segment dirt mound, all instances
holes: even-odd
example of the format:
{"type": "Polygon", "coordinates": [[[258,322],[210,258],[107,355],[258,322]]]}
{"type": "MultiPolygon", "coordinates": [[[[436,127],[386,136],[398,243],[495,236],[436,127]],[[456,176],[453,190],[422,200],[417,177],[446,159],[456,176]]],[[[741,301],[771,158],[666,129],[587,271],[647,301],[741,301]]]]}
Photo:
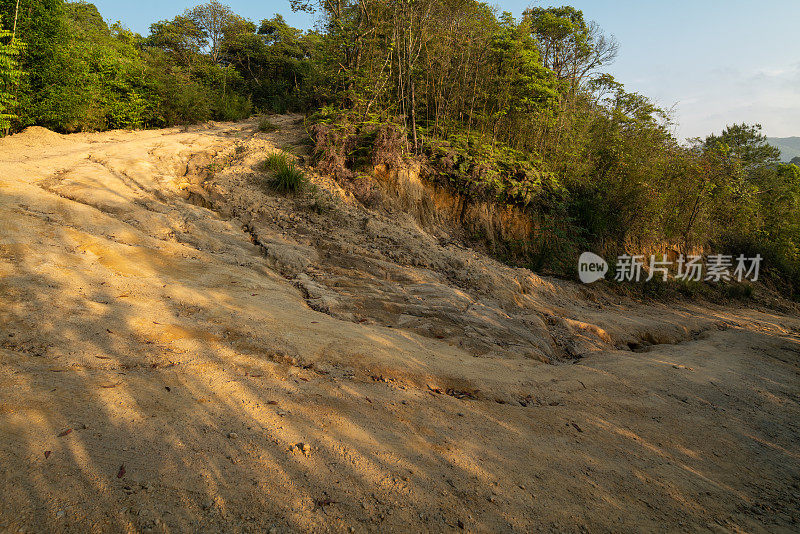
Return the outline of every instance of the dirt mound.
{"type": "Polygon", "coordinates": [[[41,147],[50,145],[54,143],[63,143],[66,138],[64,135],[57,133],[45,128],[37,126],[30,126],[23,131],[13,136],[3,140],[3,145],[5,150],[13,150],[19,148],[41,147]]]}
{"type": "Polygon", "coordinates": [[[282,147],[303,159],[303,131],[296,116],[274,117],[278,132],[259,134],[254,123],[210,124],[195,128],[60,136],[37,128],[0,141],[0,416],[0,531],[35,530],[65,532],[279,531],[624,531],[635,530],[796,531],[800,515],[800,451],[798,447],[800,321],[796,317],[745,309],[642,304],[502,265],[457,243],[444,226],[424,224],[401,206],[370,210],[329,178],[310,174],[318,191],[289,197],[270,193],[256,167],[266,154],[282,147]]]}

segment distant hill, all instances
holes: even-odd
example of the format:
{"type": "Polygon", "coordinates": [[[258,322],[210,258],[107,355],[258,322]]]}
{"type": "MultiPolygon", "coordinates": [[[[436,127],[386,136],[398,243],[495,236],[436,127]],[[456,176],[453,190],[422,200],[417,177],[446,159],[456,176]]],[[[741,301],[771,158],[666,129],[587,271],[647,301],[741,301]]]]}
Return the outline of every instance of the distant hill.
{"type": "Polygon", "coordinates": [[[800,156],[800,137],[795,136],[793,137],[778,138],[772,137],[768,137],[767,140],[769,144],[778,148],[781,150],[781,160],[787,162],[788,162],[794,158],[800,156]]]}

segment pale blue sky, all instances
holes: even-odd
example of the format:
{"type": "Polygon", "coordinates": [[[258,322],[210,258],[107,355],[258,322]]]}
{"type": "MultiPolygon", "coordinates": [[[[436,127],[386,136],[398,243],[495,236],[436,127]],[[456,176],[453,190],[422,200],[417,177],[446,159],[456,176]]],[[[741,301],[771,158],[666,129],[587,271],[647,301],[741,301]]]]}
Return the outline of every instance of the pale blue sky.
{"type": "MultiPolygon", "coordinates": [[[[575,0],[570,2],[536,2],[537,5],[572,5],[582,10],[586,18],[595,21],[607,32],[616,36],[621,45],[618,60],[607,69],[630,90],[643,93],[664,107],[676,106],[677,134],[681,139],[720,131],[727,124],[738,122],[761,123],[767,136],[800,136],[800,0],[765,0],[760,2],[737,0],[620,0],[575,0]]],[[[202,0],[141,0],[135,1],[95,0],[102,16],[111,21],[120,20],[137,33],[147,34],[150,22],[172,17],[202,0]]],[[[281,13],[290,24],[306,29],[315,23],[308,15],[291,13],[288,0],[222,0],[241,15],[256,21],[281,13]]],[[[501,3],[489,2],[503,11],[510,11],[517,16],[530,4],[530,0],[506,0],[501,3]]]]}

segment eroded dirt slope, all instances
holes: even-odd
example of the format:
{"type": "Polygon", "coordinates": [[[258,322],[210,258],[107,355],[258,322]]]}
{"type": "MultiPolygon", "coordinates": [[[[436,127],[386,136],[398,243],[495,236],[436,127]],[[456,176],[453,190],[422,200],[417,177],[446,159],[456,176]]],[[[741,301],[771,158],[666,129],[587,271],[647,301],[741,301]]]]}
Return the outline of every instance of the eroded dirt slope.
{"type": "Polygon", "coordinates": [[[319,193],[287,197],[270,193],[256,167],[268,152],[281,148],[303,155],[301,126],[295,116],[277,117],[280,131],[261,135],[252,123],[206,125],[192,128],[63,136],[35,128],[0,142],[0,529],[36,531],[390,531],[683,531],[754,532],[797,531],[800,518],[800,450],[798,446],[800,319],[761,310],[632,303],[596,290],[506,267],[458,244],[445,228],[421,227],[414,218],[390,207],[368,211],[328,178],[312,176],[319,193]]]}

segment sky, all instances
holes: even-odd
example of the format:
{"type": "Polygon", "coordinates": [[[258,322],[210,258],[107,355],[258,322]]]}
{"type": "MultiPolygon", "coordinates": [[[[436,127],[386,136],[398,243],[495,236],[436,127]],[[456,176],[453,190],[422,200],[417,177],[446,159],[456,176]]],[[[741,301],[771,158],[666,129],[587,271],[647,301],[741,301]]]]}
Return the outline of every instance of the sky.
{"type": "MultiPolygon", "coordinates": [[[[630,91],[641,92],[662,107],[674,109],[677,138],[704,137],[710,133],[719,133],[726,125],[736,123],[760,123],[765,134],[774,137],[800,136],[800,0],[740,0],[566,0],[562,2],[534,2],[540,6],[568,4],[582,10],[586,19],[596,21],[606,33],[614,35],[620,43],[619,56],[607,70],[630,91]]],[[[112,22],[119,20],[132,30],[147,35],[150,22],[171,18],[203,0],[94,0],[95,4],[106,19],[112,22]]],[[[256,22],[280,12],[290,25],[306,29],[314,26],[314,19],[307,14],[292,13],[288,0],[222,0],[239,14],[256,22]]],[[[507,0],[497,3],[490,1],[501,11],[510,11],[517,17],[531,4],[531,0],[507,0]]]]}

